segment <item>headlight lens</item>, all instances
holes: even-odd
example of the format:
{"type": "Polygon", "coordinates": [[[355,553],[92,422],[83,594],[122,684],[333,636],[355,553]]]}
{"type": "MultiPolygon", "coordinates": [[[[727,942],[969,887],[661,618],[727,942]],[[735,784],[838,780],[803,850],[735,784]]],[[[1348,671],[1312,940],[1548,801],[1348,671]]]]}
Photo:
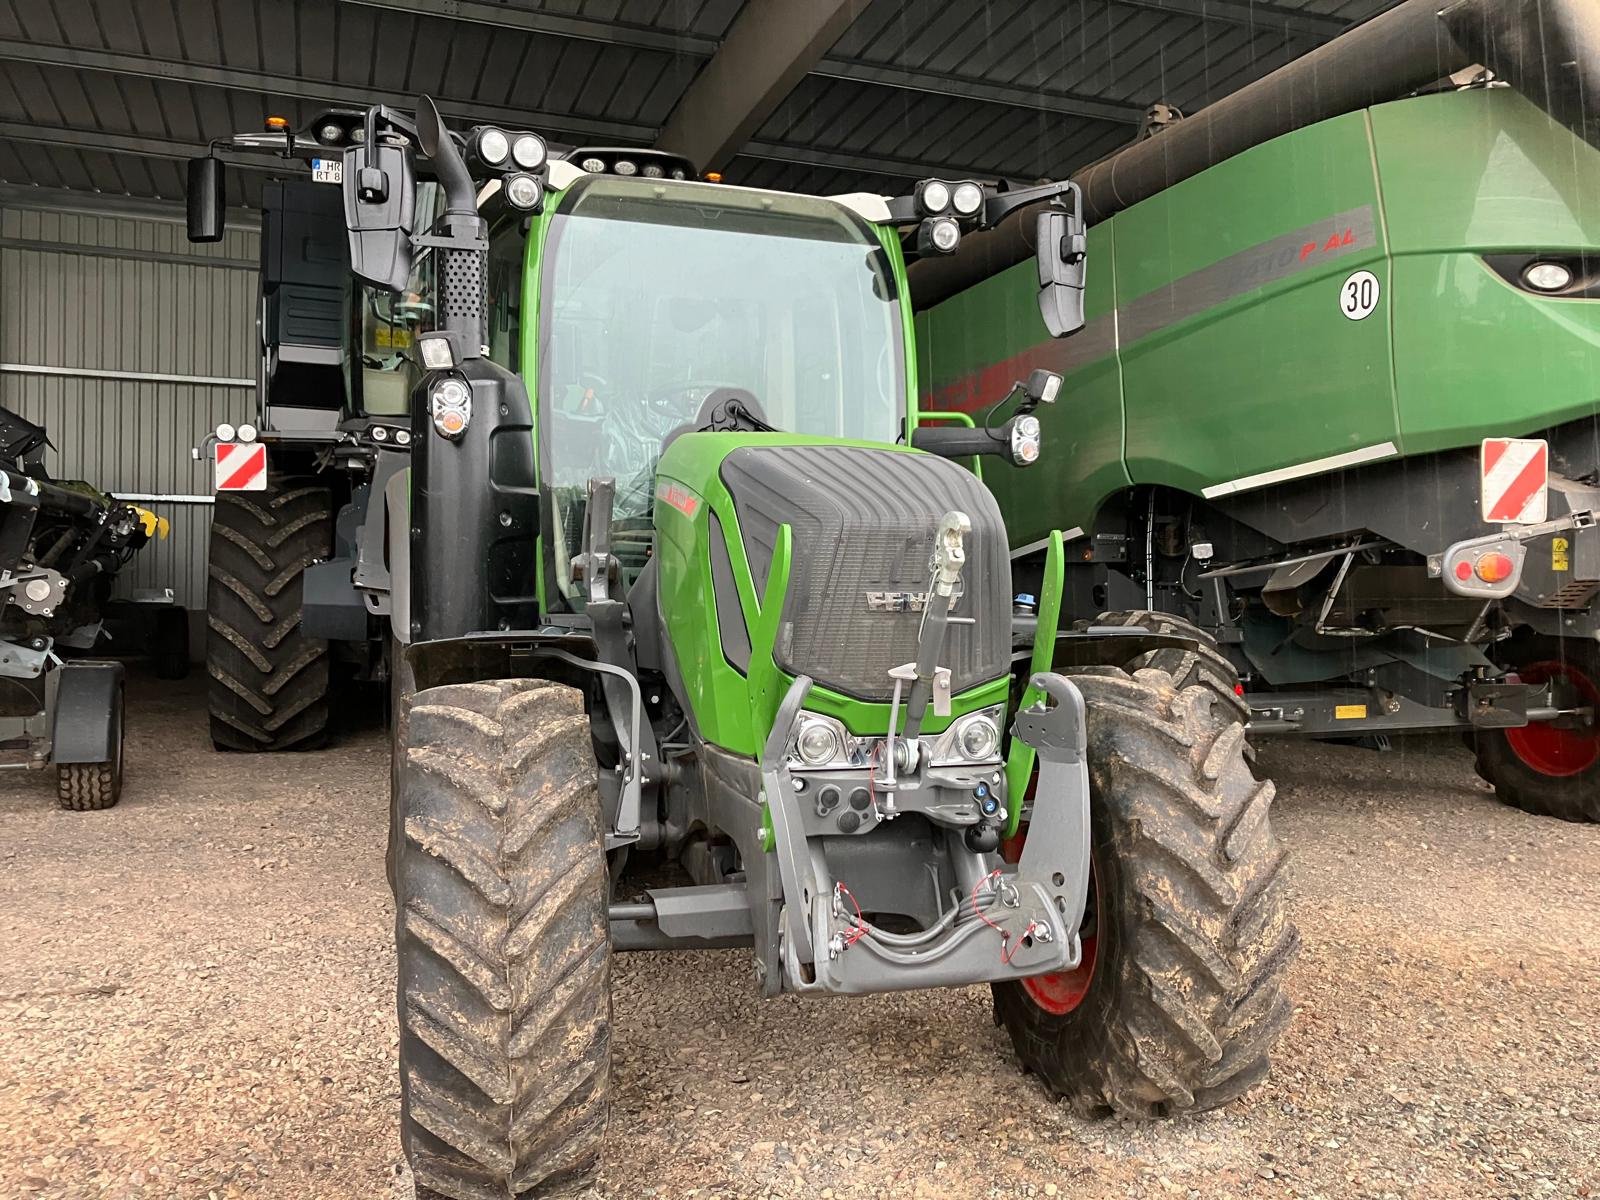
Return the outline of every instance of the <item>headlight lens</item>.
{"type": "Polygon", "coordinates": [[[533,174],[517,173],[506,178],[505,187],[507,199],[514,206],[520,209],[529,210],[537,208],[542,198],[542,184],[533,174]]]}
{"type": "Polygon", "coordinates": [[[967,715],[956,720],[937,740],[934,746],[932,760],[934,765],[947,766],[998,761],[1001,739],[1000,728],[1005,716],[1005,706],[997,705],[967,715]]]}
{"type": "Polygon", "coordinates": [[[505,162],[510,152],[510,141],[503,131],[490,127],[481,130],[478,135],[477,144],[477,155],[486,163],[497,166],[505,162]]]}
{"type": "Polygon", "coordinates": [[[796,740],[796,750],[801,761],[810,766],[821,766],[830,763],[837,757],[841,749],[839,737],[831,726],[821,721],[811,721],[802,725],[796,740]]]}
{"type": "Polygon", "coordinates": [[[920,193],[919,200],[924,212],[929,215],[935,215],[943,212],[950,206],[951,196],[949,187],[941,181],[931,180],[924,184],[920,193]]]}
{"type": "Polygon", "coordinates": [[[1564,265],[1554,262],[1541,262],[1530,265],[1523,273],[1524,282],[1530,287],[1543,292],[1554,292],[1566,289],[1572,281],[1571,271],[1564,265]]]}
{"type": "Polygon", "coordinates": [[[536,134],[526,133],[517,136],[512,144],[512,156],[517,165],[528,171],[537,170],[545,162],[547,150],[544,140],[536,134]]]}
{"type": "Polygon", "coordinates": [[[987,717],[980,715],[963,723],[959,735],[960,747],[965,757],[972,761],[982,761],[991,757],[997,749],[999,742],[998,730],[987,717]]]}
{"type": "Polygon", "coordinates": [[[625,159],[620,159],[615,162],[613,169],[616,174],[623,176],[633,176],[637,174],[638,167],[633,161],[625,159]]]}
{"type": "Polygon", "coordinates": [[[660,178],[664,177],[664,171],[660,164],[649,163],[644,165],[641,172],[644,178],[660,178]]]}
{"type": "Polygon", "coordinates": [[[339,125],[331,122],[323,125],[318,131],[318,140],[327,145],[336,145],[344,140],[344,129],[339,125]]]}
{"type": "Polygon", "coordinates": [[[953,204],[956,211],[963,216],[970,217],[978,213],[983,203],[983,190],[977,183],[965,182],[956,186],[953,193],[953,204]]]}
{"type": "Polygon", "coordinates": [[[591,156],[583,159],[579,164],[582,170],[589,173],[604,173],[606,170],[606,164],[604,160],[598,157],[591,156]]]}

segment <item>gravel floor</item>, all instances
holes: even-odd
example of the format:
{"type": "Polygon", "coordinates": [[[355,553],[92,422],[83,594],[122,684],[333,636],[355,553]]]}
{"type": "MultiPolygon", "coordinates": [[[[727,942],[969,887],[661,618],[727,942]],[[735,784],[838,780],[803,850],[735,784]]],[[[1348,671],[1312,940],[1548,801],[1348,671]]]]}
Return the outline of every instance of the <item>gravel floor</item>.
{"type": "MultiPolygon", "coordinates": [[[[1299,1014],[1268,1085],[1228,1112],[1154,1127],[1075,1121],[1017,1072],[982,989],[829,1002],[758,1001],[743,954],[625,957],[617,973],[617,1098],[603,1192],[606,1197],[968,1197],[1063,1196],[1585,1197],[1600,1190],[1600,869],[1600,830],[1532,818],[1495,804],[1456,743],[1415,741],[1390,754],[1298,743],[1269,744],[1261,762],[1281,783],[1278,826],[1296,853],[1295,895],[1306,947],[1292,976],[1299,1014]]],[[[103,815],[57,812],[50,778],[0,772],[0,1197],[260,1197],[326,1200],[404,1195],[397,1142],[390,904],[382,873],[387,746],[380,729],[356,730],[316,757],[251,758],[213,754],[204,740],[197,685],[166,691],[138,682],[124,804],[103,815]]]]}

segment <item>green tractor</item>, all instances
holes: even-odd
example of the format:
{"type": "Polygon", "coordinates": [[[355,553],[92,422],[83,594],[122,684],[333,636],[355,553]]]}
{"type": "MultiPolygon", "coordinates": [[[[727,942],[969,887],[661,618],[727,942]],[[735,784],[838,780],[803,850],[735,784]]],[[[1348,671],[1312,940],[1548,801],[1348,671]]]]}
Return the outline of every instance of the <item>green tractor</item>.
{"type": "Polygon", "coordinates": [[[1081,631],[1057,627],[1065,554],[1057,536],[1042,610],[1017,618],[1001,514],[971,456],[1026,463],[1039,457],[1037,408],[1055,399],[1056,375],[1029,373],[992,397],[1010,414],[984,430],[919,412],[906,259],[943,254],[1021,205],[1039,202],[1036,295],[1048,332],[1062,337],[1080,326],[1084,256],[1079,191],[1067,183],[1009,192],[969,181],[926,180],[907,198],[803,196],[698,183],[688,162],[659,152],[597,148],[554,152],[535,134],[480,127],[458,137],[424,99],[415,118],[379,106],[342,160],[353,272],[374,287],[426,293],[441,319],[419,336],[411,447],[386,541],[397,697],[390,865],[396,900],[404,1144],[422,1197],[527,1197],[578,1188],[596,1169],[610,1101],[612,953],[746,947],[759,993],[825,996],[984,984],[1024,1067],[1081,1112],[1148,1118],[1218,1107],[1259,1082],[1291,1011],[1282,986],[1298,937],[1284,910],[1282,851],[1268,819],[1274,788],[1251,773],[1239,698],[1196,669],[1214,655],[1202,640],[1112,619],[1081,631]],[[442,188],[444,212],[429,228],[416,221],[419,175],[442,188]]]}
{"type": "Polygon", "coordinates": [[[1020,237],[978,235],[955,256],[912,269],[927,407],[953,413],[985,411],[992,381],[1040,367],[1062,373],[1072,406],[1045,416],[1046,433],[1070,450],[1039,473],[998,465],[989,474],[1008,524],[1020,593],[1035,596],[1056,528],[1070,533],[1067,611],[1080,621],[1107,607],[1162,612],[1169,629],[1205,629],[1246,681],[1252,731],[1383,741],[1410,731],[1455,730],[1474,746],[1478,769],[1508,804],[1570,820],[1600,821],[1600,110],[1600,7],[1568,0],[1411,0],[1218,104],[1165,126],[1073,177],[1083,186],[1090,258],[1084,332],[1064,344],[1040,337],[1032,312],[1034,273],[1020,237]]]}

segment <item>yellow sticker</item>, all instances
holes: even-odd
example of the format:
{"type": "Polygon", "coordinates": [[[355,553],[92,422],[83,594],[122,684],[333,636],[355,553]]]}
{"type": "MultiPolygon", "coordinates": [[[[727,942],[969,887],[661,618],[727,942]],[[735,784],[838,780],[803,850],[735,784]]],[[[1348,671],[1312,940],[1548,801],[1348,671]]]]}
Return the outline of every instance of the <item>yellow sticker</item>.
{"type": "Polygon", "coordinates": [[[1368,716],[1368,709],[1366,705],[1356,704],[1354,705],[1340,705],[1336,706],[1334,715],[1337,720],[1364,719],[1368,716]]]}
{"type": "Polygon", "coordinates": [[[1552,541],[1552,570],[1556,572],[1567,572],[1571,570],[1570,561],[1570,544],[1569,539],[1562,537],[1555,537],[1552,541]]]}
{"type": "Polygon", "coordinates": [[[373,341],[376,346],[392,348],[409,348],[412,344],[412,337],[410,331],[404,328],[379,325],[373,330],[373,341]]]}

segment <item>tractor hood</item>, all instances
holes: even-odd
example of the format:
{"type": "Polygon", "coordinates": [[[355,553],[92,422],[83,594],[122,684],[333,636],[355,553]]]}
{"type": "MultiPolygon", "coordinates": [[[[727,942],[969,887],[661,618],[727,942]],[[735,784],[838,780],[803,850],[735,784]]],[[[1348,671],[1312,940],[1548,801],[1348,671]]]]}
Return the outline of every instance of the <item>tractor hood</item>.
{"type": "Polygon", "coordinates": [[[941,664],[950,668],[956,693],[1005,674],[1010,652],[1010,561],[1005,529],[996,501],[979,479],[955,463],[912,450],[790,435],[698,433],[675,439],[659,462],[656,510],[663,617],[680,659],[683,651],[673,598],[708,594],[724,659],[748,674],[751,642],[739,596],[760,601],[766,591],[781,527],[791,529],[789,580],[771,653],[777,667],[789,675],[808,674],[821,686],[858,700],[883,703],[892,697],[891,668],[913,661],[929,579],[934,534],[944,514],[957,509],[970,518],[962,592],[954,604],[941,664]]]}

